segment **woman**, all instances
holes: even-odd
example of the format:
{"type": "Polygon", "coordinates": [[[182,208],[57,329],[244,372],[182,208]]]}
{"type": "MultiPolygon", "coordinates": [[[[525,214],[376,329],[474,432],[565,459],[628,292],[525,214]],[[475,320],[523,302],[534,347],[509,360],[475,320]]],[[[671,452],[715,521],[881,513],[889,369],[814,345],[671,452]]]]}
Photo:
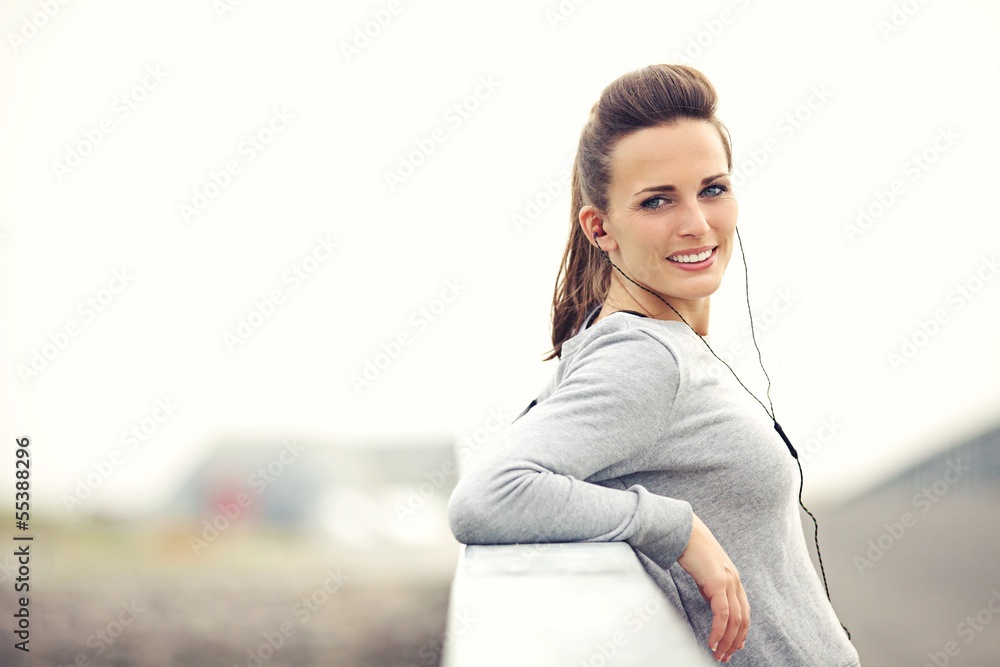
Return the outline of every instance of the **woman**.
{"type": "Polygon", "coordinates": [[[467,545],[527,542],[626,541],[681,617],[687,619],[696,637],[706,640],[715,660],[743,665],[851,667],[859,664],[857,652],[844,633],[809,560],[795,499],[799,475],[772,421],[729,373],[708,372],[718,361],[703,338],[708,334],[710,297],[718,288],[732,253],[738,208],[731,189],[732,157],[727,130],[715,116],[716,94],[710,82],[696,69],[678,65],[655,65],[624,75],[605,88],[582,133],[574,166],[571,231],[553,298],[553,354],[560,359],[551,384],[512,423],[502,442],[478,460],[457,485],[449,504],[449,521],[456,538],[467,545]],[[754,631],[748,636],[752,608],[754,631]]]}

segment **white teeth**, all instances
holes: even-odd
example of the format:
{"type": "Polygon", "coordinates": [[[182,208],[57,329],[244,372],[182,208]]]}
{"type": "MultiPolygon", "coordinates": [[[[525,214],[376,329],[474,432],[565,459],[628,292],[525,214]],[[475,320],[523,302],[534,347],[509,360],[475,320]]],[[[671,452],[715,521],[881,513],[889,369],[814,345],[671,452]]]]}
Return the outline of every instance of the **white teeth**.
{"type": "Polygon", "coordinates": [[[709,249],[702,252],[702,253],[695,255],[676,255],[668,257],[668,260],[683,263],[691,263],[703,261],[711,255],[713,249],[709,249]]]}

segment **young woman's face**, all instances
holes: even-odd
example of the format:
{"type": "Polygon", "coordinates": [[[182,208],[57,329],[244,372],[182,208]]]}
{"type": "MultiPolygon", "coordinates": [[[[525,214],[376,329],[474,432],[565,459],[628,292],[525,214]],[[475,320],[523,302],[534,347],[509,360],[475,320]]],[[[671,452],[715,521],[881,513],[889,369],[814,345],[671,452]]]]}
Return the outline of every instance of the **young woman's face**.
{"type": "Polygon", "coordinates": [[[730,259],[738,209],[731,187],[724,145],[718,129],[707,121],[685,119],[670,125],[639,130],[621,139],[613,152],[612,174],[604,230],[608,237],[602,244],[614,259],[617,249],[621,268],[628,276],[665,296],[695,301],[705,298],[717,290],[730,259]]]}

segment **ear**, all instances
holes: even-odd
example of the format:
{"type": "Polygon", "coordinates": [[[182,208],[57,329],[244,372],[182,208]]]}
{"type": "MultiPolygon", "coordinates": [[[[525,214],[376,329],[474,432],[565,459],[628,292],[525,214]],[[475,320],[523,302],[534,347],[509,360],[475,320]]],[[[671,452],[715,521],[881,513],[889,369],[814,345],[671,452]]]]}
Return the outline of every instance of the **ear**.
{"type": "Polygon", "coordinates": [[[578,219],[585,236],[589,243],[608,253],[617,248],[617,244],[614,240],[611,230],[606,227],[603,217],[599,210],[592,205],[586,205],[581,208],[578,219]],[[594,237],[595,232],[597,235],[596,243],[594,237]]]}

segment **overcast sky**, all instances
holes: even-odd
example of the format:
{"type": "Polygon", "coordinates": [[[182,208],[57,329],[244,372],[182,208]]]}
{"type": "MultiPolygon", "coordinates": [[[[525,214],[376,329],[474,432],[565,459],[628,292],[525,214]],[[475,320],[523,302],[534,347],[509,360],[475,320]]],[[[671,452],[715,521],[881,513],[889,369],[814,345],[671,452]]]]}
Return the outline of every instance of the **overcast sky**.
{"type": "MultiPolygon", "coordinates": [[[[603,86],[624,72],[656,62],[686,62],[704,71],[719,89],[720,115],[733,133],[741,229],[749,266],[751,300],[778,418],[802,452],[810,497],[837,498],[1000,421],[1000,236],[995,199],[1000,101],[999,9],[985,0],[944,2],[728,0],[706,4],[638,1],[464,3],[457,0],[350,3],[211,0],[152,4],[108,0],[86,3],[7,2],[0,14],[6,37],[0,56],[0,322],[0,427],[8,453],[16,436],[31,435],[35,503],[65,513],[59,498],[97,469],[111,470],[88,507],[155,505],[219,438],[245,436],[314,439],[466,437],[520,412],[555,370],[545,362],[553,281],[569,227],[566,177],[582,124],[603,86]]],[[[765,385],[746,331],[742,268],[737,253],[713,302],[710,340],[720,354],[740,344],[732,366],[763,399],[765,385]]]]}

